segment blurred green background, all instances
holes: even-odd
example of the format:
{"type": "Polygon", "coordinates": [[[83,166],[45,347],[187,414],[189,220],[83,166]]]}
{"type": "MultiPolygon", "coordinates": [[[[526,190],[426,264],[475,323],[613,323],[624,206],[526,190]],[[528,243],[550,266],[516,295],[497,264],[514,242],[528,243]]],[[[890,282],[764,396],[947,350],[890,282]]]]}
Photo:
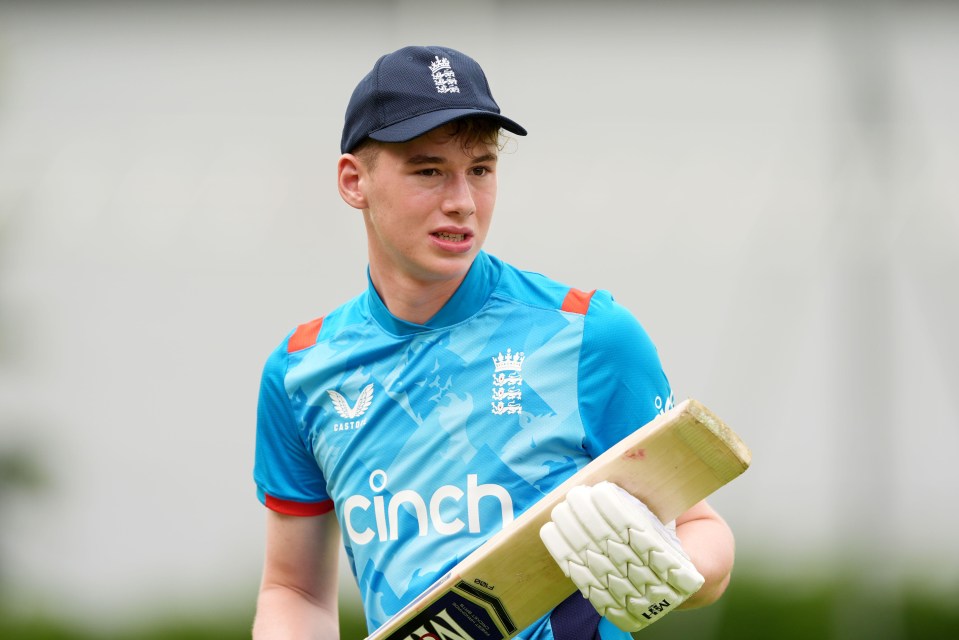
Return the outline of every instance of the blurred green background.
{"type": "MultiPolygon", "coordinates": [[[[754,467],[711,500],[736,531],[738,560],[734,584],[719,605],[667,617],[641,637],[956,638],[959,589],[959,465],[959,333],[959,4],[943,2],[780,2],[479,0],[438,5],[424,0],[339,2],[0,0],[0,638],[223,638],[248,636],[262,557],[263,515],[251,479],[257,385],[264,358],[295,324],[323,313],[366,286],[363,226],[337,194],[333,180],[343,109],[356,82],[382,53],[416,42],[459,47],[484,64],[497,100],[531,135],[511,142],[501,160],[498,210],[487,248],[506,260],[582,288],[606,288],[637,315],[656,342],[677,398],[696,397],[723,417],[753,448],[754,467]]],[[[363,638],[356,589],[342,559],[343,638],[363,638]]]]}
{"type": "MultiPolygon", "coordinates": [[[[720,603],[708,608],[674,613],[634,636],[645,639],[687,638],[751,640],[817,638],[847,638],[953,640],[959,631],[959,611],[955,606],[955,594],[940,594],[934,598],[904,594],[869,596],[865,607],[863,602],[870,586],[853,577],[826,582],[809,582],[797,584],[758,580],[739,576],[720,603]]],[[[133,640],[249,638],[250,613],[241,609],[235,612],[194,618],[177,618],[151,620],[113,631],[93,631],[79,628],[55,617],[25,617],[7,611],[0,620],[0,635],[5,638],[31,638],[55,640],[133,640]]],[[[353,607],[341,611],[341,640],[361,640],[366,637],[365,625],[353,607]]]]}

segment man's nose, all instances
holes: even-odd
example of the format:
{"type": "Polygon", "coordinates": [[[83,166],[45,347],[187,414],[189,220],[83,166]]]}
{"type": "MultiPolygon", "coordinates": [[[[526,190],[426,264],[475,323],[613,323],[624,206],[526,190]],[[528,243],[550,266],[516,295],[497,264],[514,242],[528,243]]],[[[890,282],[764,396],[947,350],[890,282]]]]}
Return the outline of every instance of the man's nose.
{"type": "Polygon", "coordinates": [[[466,175],[457,175],[450,178],[447,184],[443,209],[445,213],[452,215],[469,216],[475,212],[475,204],[471,187],[466,175]]]}

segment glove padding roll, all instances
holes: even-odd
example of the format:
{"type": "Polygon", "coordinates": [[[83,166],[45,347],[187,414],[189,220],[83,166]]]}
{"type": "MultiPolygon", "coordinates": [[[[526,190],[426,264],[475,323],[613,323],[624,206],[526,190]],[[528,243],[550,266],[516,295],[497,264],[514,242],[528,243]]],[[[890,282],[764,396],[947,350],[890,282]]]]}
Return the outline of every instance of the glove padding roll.
{"type": "Polygon", "coordinates": [[[615,484],[603,482],[592,487],[583,486],[572,488],[564,501],[555,507],[548,522],[540,530],[541,539],[565,575],[569,577],[600,614],[625,631],[634,632],[642,629],[676,608],[700,588],[704,580],[683,550],[675,532],[662,524],[646,505],[615,484]]]}

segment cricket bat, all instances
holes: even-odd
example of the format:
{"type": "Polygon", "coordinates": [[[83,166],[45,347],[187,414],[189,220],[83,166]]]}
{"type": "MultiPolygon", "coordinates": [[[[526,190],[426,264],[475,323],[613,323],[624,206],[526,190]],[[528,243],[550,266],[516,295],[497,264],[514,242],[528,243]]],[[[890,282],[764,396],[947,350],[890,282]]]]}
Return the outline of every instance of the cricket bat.
{"type": "Polygon", "coordinates": [[[660,520],[667,523],[744,472],[750,464],[751,452],[738,436],[714,414],[692,398],[681,403],[623,439],[572,476],[488,540],[373,633],[366,640],[508,640],[520,632],[578,590],[560,570],[539,537],[539,529],[550,519],[550,513],[573,487],[609,481],[619,485],[645,503],[660,520]]]}

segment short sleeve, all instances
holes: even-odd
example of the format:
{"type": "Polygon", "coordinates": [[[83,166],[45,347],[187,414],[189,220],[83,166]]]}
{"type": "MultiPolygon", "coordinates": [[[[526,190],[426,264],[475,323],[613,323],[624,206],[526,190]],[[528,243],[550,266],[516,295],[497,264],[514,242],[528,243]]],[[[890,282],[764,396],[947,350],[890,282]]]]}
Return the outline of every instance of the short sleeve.
{"type": "Polygon", "coordinates": [[[309,440],[295,416],[285,384],[288,357],[285,340],[283,345],[271,354],[263,370],[258,400],[254,476],[258,497],[262,503],[272,510],[291,515],[309,516],[322,514],[332,509],[332,503],[327,492],[325,479],[310,448],[309,440]]]}
{"type": "Polygon", "coordinates": [[[589,454],[595,457],[626,436],[647,423],[672,405],[670,385],[662,367],[658,353],[650,337],[633,314],[613,300],[609,292],[597,291],[593,296],[586,315],[578,381],[581,414],[586,430],[585,446],[589,454]]]}

